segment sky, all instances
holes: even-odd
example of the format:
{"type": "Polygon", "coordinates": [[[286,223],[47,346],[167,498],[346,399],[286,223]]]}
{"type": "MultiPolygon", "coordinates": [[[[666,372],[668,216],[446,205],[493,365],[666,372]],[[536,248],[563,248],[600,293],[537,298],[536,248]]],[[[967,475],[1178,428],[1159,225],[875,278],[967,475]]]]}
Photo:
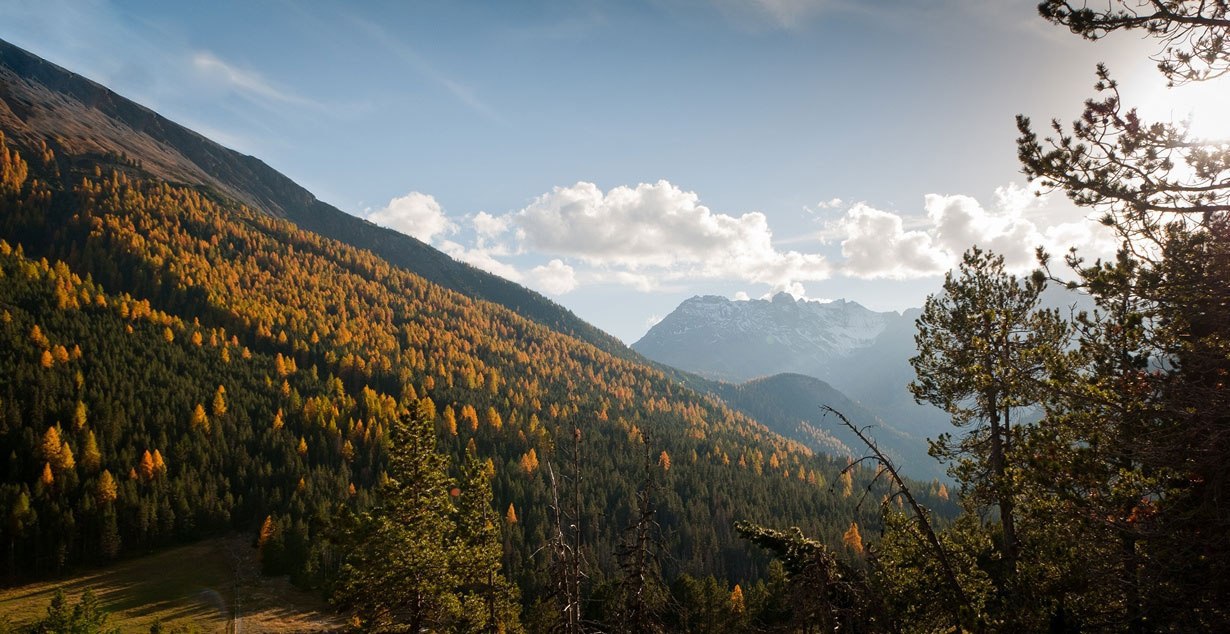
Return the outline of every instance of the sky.
{"type": "Polygon", "coordinates": [[[341,210],[414,236],[457,258],[533,288],[630,344],[687,297],[703,293],[752,300],[782,291],[813,300],[850,299],[880,311],[919,307],[966,248],[974,244],[1000,252],[1017,271],[1030,268],[1035,247],[1104,255],[1115,246],[1083,210],[1025,180],[1016,159],[1014,115],[1070,121],[1093,94],[1094,64],[1105,61],[1122,85],[1125,101],[1157,119],[1192,118],[1196,132],[1230,136],[1229,96],[1212,84],[1168,89],[1148,58],[1159,45],[1128,33],[1091,44],[1037,18],[1031,0],[679,0],[540,2],[135,2],[11,0],[0,5],[0,37],[94,80],[229,147],[260,158],[341,210]]]}

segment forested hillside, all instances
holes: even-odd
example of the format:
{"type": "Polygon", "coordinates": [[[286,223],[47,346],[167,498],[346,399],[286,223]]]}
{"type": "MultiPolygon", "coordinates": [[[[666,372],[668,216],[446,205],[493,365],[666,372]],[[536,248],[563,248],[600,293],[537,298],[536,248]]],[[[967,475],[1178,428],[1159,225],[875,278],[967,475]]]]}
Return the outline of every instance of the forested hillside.
{"type": "Polygon", "coordinates": [[[393,265],[408,268],[427,280],[471,297],[492,301],[555,330],[576,336],[618,356],[634,356],[623,344],[537,292],[458,261],[416,239],[350,215],[325,202],[257,158],[233,151],[89,80],[0,40],[0,127],[14,145],[34,152],[42,142],[51,143],[62,155],[80,157],[129,156],[145,173],[168,182],[190,185],[243,204],[256,211],[291,220],[298,227],[372,252],[393,265]]]}
{"type": "MultiPolygon", "coordinates": [[[[764,560],[740,542],[731,525],[740,518],[768,518],[837,540],[853,519],[874,527],[879,514],[837,483],[840,465],[675,382],[656,369],[617,357],[494,305],[443,289],[366,251],[331,241],[208,192],[161,182],[142,173],[134,160],[63,156],[46,146],[29,161],[1,143],[4,180],[0,211],[4,356],[0,448],[9,458],[1,495],[12,520],[3,526],[9,578],[54,572],[64,567],[231,529],[256,531],[268,519],[280,542],[278,567],[311,584],[328,570],[321,532],[339,502],[363,509],[384,473],[390,426],[401,410],[419,412],[434,420],[443,450],[459,464],[469,445],[486,464],[503,528],[506,571],[531,598],[545,585],[546,571],[532,555],[549,535],[547,465],[564,474],[574,428],[581,429],[581,490],[584,539],[595,585],[615,571],[617,538],[631,522],[646,440],[658,457],[658,506],[668,578],[682,571],[736,582],[762,575],[764,560]]],[[[873,474],[856,470],[856,482],[873,474]]]]}
{"type": "Polygon", "coordinates": [[[863,406],[821,380],[798,374],[779,374],[738,384],[715,383],[711,389],[732,406],[766,425],[775,432],[799,441],[815,450],[837,456],[861,457],[868,450],[859,439],[834,416],[826,412],[821,406],[831,407],[843,413],[857,426],[868,431],[903,472],[917,478],[945,479],[944,468],[940,462],[928,455],[926,439],[906,432],[880,418],[863,406]]]}

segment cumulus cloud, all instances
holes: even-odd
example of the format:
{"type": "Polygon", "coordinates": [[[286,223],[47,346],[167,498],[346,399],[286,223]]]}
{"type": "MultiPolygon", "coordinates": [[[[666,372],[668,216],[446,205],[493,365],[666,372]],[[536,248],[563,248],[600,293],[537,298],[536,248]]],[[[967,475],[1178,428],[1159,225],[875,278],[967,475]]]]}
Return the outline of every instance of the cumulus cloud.
{"type": "Polygon", "coordinates": [[[548,294],[555,295],[560,295],[570,292],[578,286],[575,270],[569,265],[558,259],[552,259],[548,264],[535,267],[529,271],[532,281],[532,285],[548,294]]]}
{"type": "Polygon", "coordinates": [[[455,232],[458,228],[445,214],[440,204],[430,195],[412,191],[404,196],[393,198],[384,208],[369,214],[367,218],[372,222],[395,230],[428,243],[436,236],[455,232]]]}
{"type": "Polygon", "coordinates": [[[838,222],[838,229],[846,236],[840,245],[844,257],[843,272],[856,277],[878,277],[899,279],[941,273],[949,268],[949,257],[937,247],[931,235],[922,231],[906,231],[901,216],[859,203],[854,206],[838,222]]]}
{"type": "Polygon", "coordinates": [[[493,238],[502,234],[507,231],[509,222],[506,216],[496,217],[484,211],[480,211],[472,218],[471,223],[479,239],[486,239],[493,238]]]}
{"type": "Polygon", "coordinates": [[[1002,255],[1009,268],[1026,271],[1036,265],[1035,250],[1039,245],[1054,253],[1062,253],[1075,246],[1092,255],[1106,255],[1113,252],[1114,240],[1101,226],[1086,219],[1040,226],[1037,213],[1047,197],[1036,197],[1036,187],[1012,184],[996,190],[994,206],[988,209],[970,196],[929,194],[924,199],[925,217],[915,222],[916,228],[907,227],[906,217],[858,203],[830,227],[829,231],[840,236],[842,253],[845,258],[841,271],[852,277],[906,279],[940,274],[955,265],[962,252],[975,245],[1002,255]]]}
{"type": "MultiPolygon", "coordinates": [[[[522,209],[502,217],[524,250],[574,258],[590,266],[615,273],[613,280],[647,289],[654,280],[724,278],[767,284],[779,290],[799,290],[802,282],[828,278],[832,267],[822,255],[778,250],[772,245],[772,234],[764,214],[755,212],[734,216],[714,212],[700,203],[697,193],[685,191],[664,180],[656,183],[617,187],[605,192],[593,183],[581,182],[543,194],[522,209]]],[[[495,230],[495,223],[483,220],[495,230]]]]}

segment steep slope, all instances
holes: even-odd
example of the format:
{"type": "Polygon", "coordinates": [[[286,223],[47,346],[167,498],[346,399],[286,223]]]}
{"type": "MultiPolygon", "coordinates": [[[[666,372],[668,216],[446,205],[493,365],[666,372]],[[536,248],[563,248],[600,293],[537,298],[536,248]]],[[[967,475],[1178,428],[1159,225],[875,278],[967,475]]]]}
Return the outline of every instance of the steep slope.
{"type": "Polygon", "coordinates": [[[113,165],[131,162],[145,173],[166,181],[200,187],[273,216],[289,219],[301,228],[377,254],[390,263],[410,269],[430,281],[472,297],[498,303],[548,327],[580,338],[616,355],[630,356],[626,346],[542,295],[456,260],[413,238],[353,217],[322,201],[258,159],[230,150],[125,98],[100,85],[0,40],[0,129],[5,131],[11,144],[31,156],[45,143],[60,156],[113,165]]]}

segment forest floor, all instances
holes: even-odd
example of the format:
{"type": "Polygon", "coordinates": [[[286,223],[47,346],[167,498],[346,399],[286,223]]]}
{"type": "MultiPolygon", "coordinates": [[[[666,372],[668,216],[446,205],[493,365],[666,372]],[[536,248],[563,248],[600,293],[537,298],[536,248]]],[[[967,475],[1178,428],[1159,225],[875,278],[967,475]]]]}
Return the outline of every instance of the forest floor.
{"type": "Polygon", "coordinates": [[[239,535],[207,540],[137,558],[124,560],[106,568],[81,570],[65,578],[0,589],[0,628],[27,625],[44,616],[57,587],[63,589],[71,607],[86,589],[92,590],[109,613],[108,624],[125,632],[146,632],[158,620],[169,630],[181,629],[191,632],[317,632],[342,630],[345,624],[317,594],[295,589],[285,577],[271,578],[261,576],[257,550],[252,546],[250,537],[239,535]]]}

